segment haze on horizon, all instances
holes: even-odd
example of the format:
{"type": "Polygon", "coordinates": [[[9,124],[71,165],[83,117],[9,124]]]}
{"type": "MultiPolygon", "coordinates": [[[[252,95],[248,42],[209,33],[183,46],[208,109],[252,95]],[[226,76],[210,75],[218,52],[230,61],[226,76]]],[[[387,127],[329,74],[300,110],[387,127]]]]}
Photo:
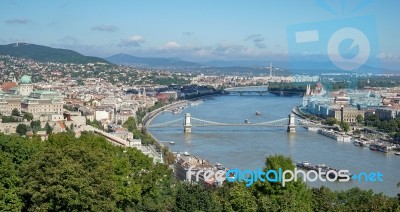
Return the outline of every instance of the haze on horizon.
{"type": "MultiPolygon", "coordinates": [[[[105,57],[120,53],[150,57],[177,57],[194,61],[201,61],[218,59],[229,60],[262,60],[267,58],[271,60],[286,60],[288,53],[288,48],[286,30],[289,25],[348,18],[367,15],[376,16],[380,53],[376,57],[390,64],[400,64],[400,45],[397,39],[400,37],[400,29],[398,25],[400,2],[395,0],[388,0],[384,2],[371,0],[359,0],[355,1],[345,0],[266,1],[260,0],[250,2],[243,0],[231,1],[227,0],[215,1],[210,0],[196,1],[175,0],[167,1],[140,1],[134,0],[108,1],[86,0],[55,1],[45,0],[34,1],[26,0],[5,0],[0,2],[0,26],[2,30],[0,37],[0,44],[23,42],[38,44],[53,47],[71,49],[86,55],[105,57]]],[[[310,55],[303,54],[305,58],[310,55]]]]}

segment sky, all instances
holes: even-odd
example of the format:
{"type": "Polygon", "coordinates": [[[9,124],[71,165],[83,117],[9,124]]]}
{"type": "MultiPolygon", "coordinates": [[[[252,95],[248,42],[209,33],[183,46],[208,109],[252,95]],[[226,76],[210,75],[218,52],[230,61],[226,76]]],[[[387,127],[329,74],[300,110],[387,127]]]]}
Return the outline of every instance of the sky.
{"type": "MultiPolygon", "coordinates": [[[[71,49],[86,55],[105,57],[120,53],[125,53],[137,56],[174,57],[197,61],[223,59],[235,59],[252,60],[269,58],[278,59],[287,57],[293,47],[288,44],[288,28],[292,25],[314,24],[317,28],[323,26],[326,20],[345,20],[360,16],[374,16],[377,24],[361,23],[364,27],[377,29],[377,40],[370,45],[379,46],[376,57],[391,62],[400,62],[400,28],[398,23],[400,4],[399,0],[307,0],[284,0],[280,1],[264,0],[167,0],[118,0],[114,1],[102,0],[0,0],[0,45],[18,42],[26,42],[54,47],[71,49]]],[[[325,44],[320,46],[323,53],[325,44]]]]}

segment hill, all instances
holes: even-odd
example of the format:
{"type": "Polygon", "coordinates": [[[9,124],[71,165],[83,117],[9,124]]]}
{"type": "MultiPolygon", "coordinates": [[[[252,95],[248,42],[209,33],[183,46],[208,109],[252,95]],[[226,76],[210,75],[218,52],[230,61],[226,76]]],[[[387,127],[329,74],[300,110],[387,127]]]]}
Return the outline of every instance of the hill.
{"type": "Polygon", "coordinates": [[[197,68],[202,67],[202,65],[197,63],[191,62],[186,61],[179,58],[174,57],[170,58],[154,57],[138,57],[126,54],[118,54],[105,58],[108,61],[112,63],[120,65],[137,66],[151,67],[158,68],[197,68]]]}
{"type": "Polygon", "coordinates": [[[72,63],[78,64],[95,63],[100,62],[103,63],[110,63],[105,60],[97,57],[85,56],[81,54],[71,50],[63,49],[52,48],[50,47],[32,44],[23,43],[15,44],[0,45],[0,55],[9,55],[14,57],[18,57],[30,59],[41,62],[49,62],[72,63]]]}

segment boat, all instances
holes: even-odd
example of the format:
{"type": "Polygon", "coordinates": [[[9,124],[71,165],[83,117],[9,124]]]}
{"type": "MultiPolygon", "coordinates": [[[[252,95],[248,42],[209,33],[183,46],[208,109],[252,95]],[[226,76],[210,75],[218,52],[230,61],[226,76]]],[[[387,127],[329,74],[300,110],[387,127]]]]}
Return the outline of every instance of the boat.
{"type": "Polygon", "coordinates": [[[330,169],[327,171],[331,171],[329,174],[329,178],[333,179],[333,178],[337,177],[337,179],[348,179],[346,178],[352,179],[353,174],[349,171],[333,169],[330,169]],[[337,173],[332,172],[333,171],[332,170],[336,172],[337,173]],[[339,176],[339,172],[340,170],[340,174],[339,176]]]}
{"type": "Polygon", "coordinates": [[[175,145],[175,142],[171,141],[170,140],[169,144],[174,145],[175,145]]]}
{"type": "Polygon", "coordinates": [[[173,110],[172,109],[172,114],[177,114],[182,112],[182,110],[178,108],[177,108],[173,110]]]}
{"type": "Polygon", "coordinates": [[[398,156],[400,156],[400,152],[395,152],[394,154],[398,156]]]}
{"type": "Polygon", "coordinates": [[[352,143],[356,146],[362,147],[366,147],[370,144],[369,143],[368,141],[359,140],[357,139],[352,143]]]}
{"type": "Polygon", "coordinates": [[[371,144],[369,147],[370,150],[375,151],[379,151],[379,145],[375,144],[371,144]]]}
{"type": "Polygon", "coordinates": [[[189,153],[185,151],[183,154],[186,156],[190,156],[190,154],[189,153]]]}
{"type": "Polygon", "coordinates": [[[320,129],[317,132],[320,134],[336,140],[336,141],[349,142],[351,141],[351,136],[345,135],[343,135],[339,134],[332,130],[320,129]]]}
{"type": "Polygon", "coordinates": [[[255,114],[258,116],[260,116],[262,114],[258,111],[257,110],[255,114]]]}
{"type": "Polygon", "coordinates": [[[296,163],[296,166],[303,169],[310,170],[315,170],[315,167],[311,165],[311,163],[307,161],[302,161],[304,162],[300,162],[296,163]]]}
{"type": "Polygon", "coordinates": [[[251,122],[247,119],[245,119],[245,123],[248,124],[251,122]]]}
{"type": "Polygon", "coordinates": [[[387,146],[382,145],[378,147],[378,151],[386,153],[390,152],[389,151],[387,146]]]}
{"type": "Polygon", "coordinates": [[[309,170],[313,170],[318,172],[319,174],[321,171],[321,175],[324,176],[329,172],[329,173],[328,177],[331,179],[342,179],[351,178],[353,175],[350,171],[339,170],[325,165],[326,164],[320,164],[315,166],[311,165],[312,164],[307,161],[302,161],[304,162],[300,162],[296,163],[296,166],[302,169],[309,170]],[[339,176],[339,171],[340,171],[340,175],[339,176]]]}

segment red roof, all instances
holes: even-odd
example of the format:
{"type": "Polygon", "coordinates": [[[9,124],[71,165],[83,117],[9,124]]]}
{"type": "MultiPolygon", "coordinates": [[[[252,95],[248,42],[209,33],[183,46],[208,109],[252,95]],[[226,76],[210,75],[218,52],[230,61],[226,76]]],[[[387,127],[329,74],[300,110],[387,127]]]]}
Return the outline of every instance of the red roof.
{"type": "Polygon", "coordinates": [[[18,87],[17,83],[15,82],[4,82],[1,86],[3,91],[7,91],[12,88],[17,87],[18,87]]]}
{"type": "Polygon", "coordinates": [[[62,129],[66,129],[66,127],[63,121],[58,121],[58,123],[62,129]]]}

